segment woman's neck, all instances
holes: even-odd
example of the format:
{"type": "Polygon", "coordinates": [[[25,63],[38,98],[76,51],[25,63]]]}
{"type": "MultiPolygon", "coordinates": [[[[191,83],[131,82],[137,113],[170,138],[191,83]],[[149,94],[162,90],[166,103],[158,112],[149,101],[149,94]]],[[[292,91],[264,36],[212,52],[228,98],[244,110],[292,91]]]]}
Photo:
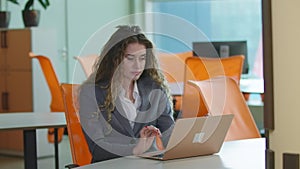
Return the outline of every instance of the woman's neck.
{"type": "Polygon", "coordinates": [[[133,93],[135,80],[134,82],[133,80],[128,82],[123,83],[123,87],[125,91],[125,97],[129,98],[132,102],[134,102],[133,93]]]}

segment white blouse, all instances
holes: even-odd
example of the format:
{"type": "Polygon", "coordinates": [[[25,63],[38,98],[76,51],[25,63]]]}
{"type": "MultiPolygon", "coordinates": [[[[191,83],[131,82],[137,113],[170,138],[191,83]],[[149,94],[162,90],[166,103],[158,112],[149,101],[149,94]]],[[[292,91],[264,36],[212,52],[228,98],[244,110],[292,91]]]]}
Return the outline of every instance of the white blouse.
{"type": "Polygon", "coordinates": [[[134,127],[135,119],[137,115],[137,109],[140,105],[141,104],[141,100],[138,89],[137,84],[135,81],[134,85],[133,92],[134,103],[128,98],[124,95],[126,94],[125,89],[121,90],[119,97],[123,108],[127,117],[132,128],[134,127]]]}

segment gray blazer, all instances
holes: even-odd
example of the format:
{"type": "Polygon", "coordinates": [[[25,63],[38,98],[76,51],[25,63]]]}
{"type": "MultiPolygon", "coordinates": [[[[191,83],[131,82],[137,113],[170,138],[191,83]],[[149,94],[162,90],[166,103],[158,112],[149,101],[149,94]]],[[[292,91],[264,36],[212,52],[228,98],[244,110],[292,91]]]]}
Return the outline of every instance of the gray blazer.
{"type": "MultiPolygon", "coordinates": [[[[130,155],[132,155],[132,150],[135,146],[139,137],[139,131],[144,127],[150,125],[156,126],[162,133],[162,140],[165,147],[168,140],[174,124],[173,113],[169,102],[167,96],[160,86],[149,77],[141,77],[137,82],[138,88],[141,98],[141,104],[137,111],[137,115],[134,128],[131,128],[130,124],[126,117],[125,111],[122,107],[118,99],[116,101],[116,107],[113,111],[110,124],[107,123],[107,114],[104,108],[100,110],[98,105],[103,105],[106,95],[106,89],[101,88],[100,86],[106,86],[107,82],[100,83],[96,86],[91,84],[86,84],[82,86],[80,93],[80,120],[92,157],[92,163],[119,157],[130,155]]],[[[150,150],[150,151],[156,149],[155,144],[154,143],[150,150]]]]}

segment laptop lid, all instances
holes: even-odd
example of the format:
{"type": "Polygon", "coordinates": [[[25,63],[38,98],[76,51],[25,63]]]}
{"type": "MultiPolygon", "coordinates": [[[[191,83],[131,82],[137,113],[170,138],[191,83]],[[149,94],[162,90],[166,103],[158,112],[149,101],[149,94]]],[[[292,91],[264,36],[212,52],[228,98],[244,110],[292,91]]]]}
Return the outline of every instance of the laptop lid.
{"type": "Polygon", "coordinates": [[[147,155],[141,155],[144,157],[163,160],[167,160],[181,158],[213,154],[219,152],[220,149],[224,141],[225,137],[233,118],[233,114],[227,114],[229,115],[211,116],[200,117],[190,118],[186,118],[178,119],[176,122],[165,151],[163,157],[157,157],[155,153],[150,153],[147,155]],[[151,154],[151,156],[148,155],[151,154]]]}

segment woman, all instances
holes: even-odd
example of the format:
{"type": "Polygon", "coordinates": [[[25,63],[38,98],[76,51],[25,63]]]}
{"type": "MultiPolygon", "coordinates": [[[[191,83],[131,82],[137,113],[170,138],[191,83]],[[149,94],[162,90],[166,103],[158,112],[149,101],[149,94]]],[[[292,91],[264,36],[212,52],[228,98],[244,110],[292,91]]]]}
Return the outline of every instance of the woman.
{"type": "Polygon", "coordinates": [[[139,154],[157,149],[156,143],[157,137],[160,137],[164,145],[166,145],[174,123],[173,117],[172,100],[166,86],[166,82],[162,74],[158,69],[158,64],[154,55],[152,43],[147,39],[138,26],[119,26],[117,31],[111,37],[104,47],[97,62],[94,67],[94,71],[87,81],[82,85],[80,93],[80,120],[92,157],[92,163],[123,156],[139,154]]]}

